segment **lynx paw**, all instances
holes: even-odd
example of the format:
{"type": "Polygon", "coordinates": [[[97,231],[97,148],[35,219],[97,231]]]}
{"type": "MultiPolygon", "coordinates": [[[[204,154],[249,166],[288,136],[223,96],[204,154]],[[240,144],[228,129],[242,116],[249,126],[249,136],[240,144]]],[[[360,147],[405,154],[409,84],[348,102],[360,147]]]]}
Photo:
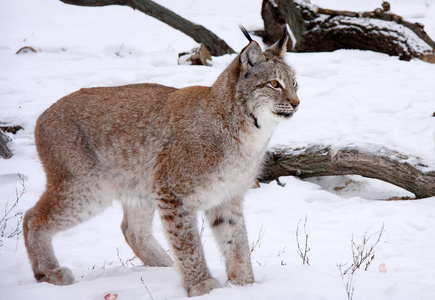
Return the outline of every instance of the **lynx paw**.
{"type": "Polygon", "coordinates": [[[254,282],[254,278],[251,267],[250,269],[244,270],[240,268],[229,272],[228,275],[228,280],[231,284],[240,285],[252,284],[254,282]]]}
{"type": "Polygon", "coordinates": [[[212,290],[216,288],[220,288],[221,287],[219,283],[216,279],[212,278],[203,281],[194,286],[188,290],[188,296],[191,297],[200,296],[208,293],[212,290]]]}
{"type": "Polygon", "coordinates": [[[39,282],[46,282],[57,285],[70,285],[74,283],[74,277],[70,269],[69,269],[65,267],[59,267],[54,269],[46,271],[44,275],[40,278],[39,282]]]}
{"type": "Polygon", "coordinates": [[[231,284],[238,285],[243,285],[252,284],[254,281],[253,277],[247,278],[242,278],[238,277],[240,278],[229,278],[229,280],[228,280],[231,284]]]}

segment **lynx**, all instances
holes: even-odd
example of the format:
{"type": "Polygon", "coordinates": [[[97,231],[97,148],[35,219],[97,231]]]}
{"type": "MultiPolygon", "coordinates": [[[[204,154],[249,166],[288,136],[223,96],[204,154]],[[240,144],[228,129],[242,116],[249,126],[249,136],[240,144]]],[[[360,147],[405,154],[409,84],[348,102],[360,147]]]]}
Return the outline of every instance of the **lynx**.
{"type": "Polygon", "coordinates": [[[220,286],[219,282],[212,277],[205,260],[197,224],[197,211],[203,210],[223,254],[229,282],[239,285],[254,283],[246,228],[242,210],[244,194],[253,186],[274,127],[281,120],[290,118],[298,108],[297,86],[292,69],[283,61],[289,34],[285,30],[281,39],[265,51],[242,29],[250,42],[220,75],[211,87],[195,86],[178,89],[156,84],[137,84],[124,86],[81,89],[57,101],[38,118],[35,130],[36,147],[46,175],[46,188],[39,201],[24,216],[24,236],[28,254],[36,281],[68,286],[75,281],[70,269],[60,266],[55,256],[51,242],[54,234],[70,228],[102,211],[116,199],[122,203],[124,215],[121,228],[127,242],[146,266],[173,266],[173,261],[152,235],[152,222],[155,209],[159,215],[184,287],[189,296],[203,295],[220,286]]]}

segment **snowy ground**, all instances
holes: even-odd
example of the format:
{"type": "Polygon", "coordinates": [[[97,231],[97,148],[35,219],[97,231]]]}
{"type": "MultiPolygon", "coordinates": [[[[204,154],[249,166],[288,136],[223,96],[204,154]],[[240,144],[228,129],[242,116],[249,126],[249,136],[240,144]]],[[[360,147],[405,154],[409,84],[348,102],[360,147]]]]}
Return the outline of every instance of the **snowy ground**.
{"type": "MultiPolygon", "coordinates": [[[[0,210],[10,208],[23,188],[16,173],[24,175],[25,192],[11,212],[0,246],[0,300],[63,299],[103,300],[106,294],[119,294],[118,299],[179,299],[187,297],[178,275],[173,268],[148,268],[140,265],[125,242],[119,228],[122,216],[118,203],[90,221],[55,237],[54,246],[61,264],[71,268],[76,278],[75,285],[63,287],[35,283],[21,235],[7,238],[14,230],[20,215],[12,217],[35,204],[44,188],[44,175],[36,154],[33,137],[33,129],[37,116],[59,98],[82,87],[119,85],[142,82],[153,82],[180,87],[191,85],[210,85],[234,56],[213,58],[213,67],[177,66],[177,54],[196,46],[191,39],[152,18],[126,7],[91,8],[66,5],[57,0],[20,0],[3,2],[0,12],[0,121],[10,125],[20,124],[26,129],[11,137],[14,157],[8,160],[0,159],[0,210]],[[33,46],[38,54],[14,55],[22,46],[33,46]]],[[[376,256],[367,271],[357,270],[354,276],[354,299],[435,299],[435,197],[414,201],[380,201],[393,196],[411,196],[408,192],[384,183],[355,176],[304,180],[291,177],[282,178],[285,188],[273,182],[248,192],[245,206],[249,238],[253,246],[252,259],[257,283],[246,287],[228,286],[222,260],[208,228],[204,229],[203,240],[209,266],[213,274],[225,287],[202,297],[206,299],[348,299],[337,265],[352,262],[351,239],[358,245],[364,236],[376,235],[367,243],[372,245],[383,224],[385,229],[375,251],[376,256]],[[307,225],[310,266],[304,265],[297,253],[295,234],[298,222],[307,216],[307,225]],[[387,272],[381,272],[384,263],[387,272]]],[[[416,60],[407,63],[380,53],[342,50],[331,53],[289,53],[285,58],[296,69],[300,90],[301,108],[293,119],[278,128],[270,145],[283,144],[296,147],[319,143],[341,146],[350,144],[362,147],[366,145],[379,145],[420,157],[435,170],[435,77],[435,66],[416,60]]],[[[159,2],[185,17],[210,29],[238,51],[247,43],[237,27],[242,22],[249,30],[263,27],[260,13],[261,1],[165,0],[159,2]]],[[[422,23],[430,36],[435,39],[435,0],[390,0],[393,11],[409,20],[422,23]]],[[[312,0],[314,4],[333,9],[371,10],[380,5],[380,1],[312,0]]],[[[167,247],[158,220],[155,224],[155,235],[167,247]]],[[[303,220],[300,226],[300,239],[303,244],[303,220]]]]}

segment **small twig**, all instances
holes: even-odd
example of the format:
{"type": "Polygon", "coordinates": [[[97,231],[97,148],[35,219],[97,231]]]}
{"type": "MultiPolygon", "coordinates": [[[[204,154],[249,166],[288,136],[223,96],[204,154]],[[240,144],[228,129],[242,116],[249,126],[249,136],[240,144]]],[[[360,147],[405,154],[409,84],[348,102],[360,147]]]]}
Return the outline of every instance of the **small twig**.
{"type": "Polygon", "coordinates": [[[121,249],[117,248],[117,256],[119,260],[124,268],[128,268],[128,263],[130,263],[132,267],[136,266],[131,262],[137,258],[135,257],[133,257],[126,260],[125,262],[121,259],[120,254],[120,250],[121,249]]]}
{"type": "Polygon", "coordinates": [[[345,279],[345,275],[343,274],[342,267],[345,266],[341,264],[337,264],[337,266],[340,272],[340,275],[341,277],[346,291],[347,297],[348,300],[352,300],[353,299],[354,289],[354,282],[355,282],[353,277],[355,273],[351,273],[351,274],[347,276],[347,280],[345,279]]]}
{"type": "Polygon", "coordinates": [[[122,57],[120,54],[122,49],[124,45],[124,43],[122,43],[122,44],[117,52],[115,52],[115,56],[116,55],[120,57],[122,57]]]}
{"type": "Polygon", "coordinates": [[[302,258],[304,266],[306,264],[310,266],[308,255],[308,253],[311,249],[308,246],[308,238],[309,236],[306,229],[307,219],[307,215],[305,216],[304,229],[305,242],[304,245],[304,250],[302,251],[299,240],[299,228],[300,222],[303,220],[299,220],[298,225],[297,223],[296,236],[297,246],[298,250],[297,251],[298,255],[302,258]]]}
{"type": "MultiPolygon", "coordinates": [[[[283,249],[278,252],[277,256],[280,257],[285,253],[286,253],[286,247],[283,248],[283,249]]],[[[286,266],[287,265],[284,260],[283,258],[280,263],[282,266],[286,266]]]]}
{"type": "Polygon", "coordinates": [[[267,261],[266,259],[263,263],[258,260],[256,260],[256,263],[261,267],[265,267],[267,263],[267,261]]]}
{"type": "Polygon", "coordinates": [[[278,177],[276,180],[278,186],[283,187],[287,186],[286,185],[286,183],[282,183],[279,179],[278,177]]]}
{"type": "Polygon", "coordinates": [[[8,205],[8,202],[6,205],[5,209],[5,213],[3,217],[0,221],[0,225],[1,224],[6,220],[7,220],[7,217],[16,206],[17,206],[20,199],[26,191],[26,189],[24,179],[22,175],[21,174],[17,174],[19,178],[20,183],[22,187],[20,191],[19,192],[17,188],[15,188],[16,198],[15,202],[9,210],[7,209],[8,205]]]}
{"type": "Polygon", "coordinates": [[[252,242],[250,252],[253,253],[258,246],[259,249],[261,245],[261,241],[264,235],[263,226],[264,225],[261,225],[260,230],[258,236],[256,240],[252,242]]]}
{"type": "Polygon", "coordinates": [[[24,216],[23,212],[18,212],[13,217],[6,219],[8,220],[12,218],[17,218],[17,223],[15,228],[7,237],[7,238],[11,238],[15,236],[18,236],[22,231],[21,223],[22,223],[24,216]]]}
{"type": "MultiPolygon", "coordinates": [[[[18,245],[18,236],[22,232],[22,228],[21,224],[23,219],[23,212],[21,211],[16,212],[14,215],[10,216],[10,215],[17,206],[21,198],[26,192],[26,188],[24,178],[22,174],[17,174],[19,178],[19,181],[21,185],[21,189],[19,190],[15,187],[15,200],[12,206],[9,208],[9,204],[7,201],[4,211],[4,215],[0,221],[0,237],[5,237],[5,231],[7,227],[9,220],[14,219],[16,220],[16,225],[14,230],[7,234],[7,238],[11,238],[17,236],[17,245],[18,245]]],[[[0,247],[4,245],[2,241],[0,241],[0,247]]]]}
{"type": "Polygon", "coordinates": [[[381,238],[384,231],[384,223],[380,230],[374,233],[367,237],[365,234],[363,237],[363,239],[360,245],[357,245],[354,240],[354,237],[352,237],[351,244],[352,256],[353,262],[350,267],[349,267],[344,271],[343,275],[346,275],[347,272],[351,271],[352,274],[358,269],[360,268],[365,264],[364,270],[366,271],[375,257],[374,249],[379,242],[381,238]],[[377,234],[378,235],[376,241],[371,245],[369,249],[366,249],[366,247],[371,238],[377,234]]]}
{"type": "Polygon", "coordinates": [[[141,277],[141,281],[148,293],[151,299],[151,300],[155,300],[154,299],[152,295],[146,285],[144,281],[143,277],[141,277]]]}
{"type": "Polygon", "coordinates": [[[125,268],[127,268],[127,266],[123,261],[120,256],[120,250],[121,249],[117,248],[117,256],[119,260],[120,261],[122,266],[125,268]]]}

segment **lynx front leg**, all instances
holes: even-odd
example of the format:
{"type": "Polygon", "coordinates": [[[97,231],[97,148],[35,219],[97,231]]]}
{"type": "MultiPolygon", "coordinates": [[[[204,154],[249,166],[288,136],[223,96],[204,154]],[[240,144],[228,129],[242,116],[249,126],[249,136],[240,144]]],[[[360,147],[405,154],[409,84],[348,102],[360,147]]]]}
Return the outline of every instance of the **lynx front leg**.
{"type": "Polygon", "coordinates": [[[252,283],[254,282],[250,253],[247,236],[246,228],[243,215],[242,206],[242,198],[238,198],[217,207],[206,211],[207,218],[223,253],[226,261],[226,269],[229,281],[232,283],[240,285],[252,283]]]}
{"type": "Polygon", "coordinates": [[[133,207],[124,205],[124,217],[121,226],[121,228],[127,242],[134,252],[136,256],[140,258],[143,263],[148,266],[156,266],[161,267],[172,266],[173,264],[171,259],[157,241],[152,234],[152,224],[154,213],[154,208],[151,203],[145,201],[141,207],[133,207]]]}
{"type": "Polygon", "coordinates": [[[181,273],[183,285],[187,291],[189,297],[202,295],[208,293],[213,289],[221,287],[219,282],[212,277],[206,264],[197,226],[196,211],[186,206],[184,202],[171,193],[161,193],[158,198],[158,208],[167,236],[175,257],[177,265],[181,273]]]}

